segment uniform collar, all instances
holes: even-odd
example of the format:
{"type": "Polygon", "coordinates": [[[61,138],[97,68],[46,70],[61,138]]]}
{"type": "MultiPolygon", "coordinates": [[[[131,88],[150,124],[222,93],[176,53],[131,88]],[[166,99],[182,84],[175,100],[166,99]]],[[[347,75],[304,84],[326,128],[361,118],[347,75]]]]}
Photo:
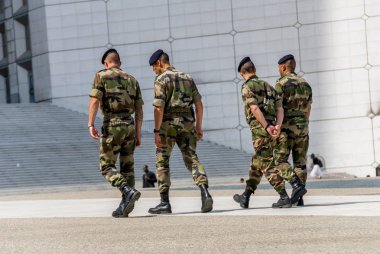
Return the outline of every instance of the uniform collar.
{"type": "Polygon", "coordinates": [[[121,68],[116,66],[111,66],[113,67],[108,68],[108,70],[116,69],[121,70],[121,68]]]}
{"type": "Polygon", "coordinates": [[[254,79],[258,79],[258,76],[255,74],[251,75],[245,82],[246,83],[251,80],[254,79]]]}

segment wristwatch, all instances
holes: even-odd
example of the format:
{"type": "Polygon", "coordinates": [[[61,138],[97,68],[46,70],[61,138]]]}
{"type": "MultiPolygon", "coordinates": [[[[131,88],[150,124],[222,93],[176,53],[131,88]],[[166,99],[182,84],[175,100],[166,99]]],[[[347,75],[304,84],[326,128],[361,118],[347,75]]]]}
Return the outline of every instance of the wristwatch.
{"type": "Polygon", "coordinates": [[[155,133],[159,133],[159,130],[155,129],[152,131],[155,133]]]}

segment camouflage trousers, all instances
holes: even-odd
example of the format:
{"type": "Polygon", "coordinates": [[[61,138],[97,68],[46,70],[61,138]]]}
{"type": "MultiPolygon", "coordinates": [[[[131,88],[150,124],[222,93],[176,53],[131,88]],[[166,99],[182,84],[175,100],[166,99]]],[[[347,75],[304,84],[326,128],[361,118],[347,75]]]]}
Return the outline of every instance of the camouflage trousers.
{"type": "Polygon", "coordinates": [[[301,183],[306,184],[307,176],[306,164],[307,160],[307,153],[309,144],[308,125],[308,120],[304,118],[299,117],[288,120],[284,123],[282,128],[283,138],[279,139],[276,156],[276,160],[279,163],[283,163],[288,162],[289,157],[291,152],[293,160],[294,171],[298,178],[300,179],[301,183]]]}
{"type": "Polygon", "coordinates": [[[175,144],[177,144],[181,152],[186,167],[192,175],[194,181],[196,185],[204,184],[208,185],[208,181],[206,173],[196,154],[196,148],[197,142],[194,122],[189,122],[182,118],[175,118],[168,121],[163,121],[159,134],[161,139],[162,147],[156,149],[156,166],[159,192],[164,193],[168,191],[171,185],[170,176],[170,171],[169,162],[171,154],[175,144]]]}
{"type": "Polygon", "coordinates": [[[111,185],[120,189],[126,185],[133,187],[135,186],[134,165],[134,158],[133,156],[135,148],[135,128],[134,124],[125,124],[117,126],[102,126],[102,135],[100,139],[100,169],[102,174],[111,185]],[[119,155],[120,167],[120,172],[116,169],[116,162],[119,155]]]}
{"type": "MultiPolygon", "coordinates": [[[[259,132],[262,134],[257,136],[257,131],[251,128],[252,132],[252,137],[254,149],[255,152],[252,158],[251,164],[249,172],[249,178],[246,182],[247,186],[245,187],[253,192],[254,192],[260,182],[263,175],[265,176],[268,181],[278,193],[283,189],[285,189],[285,181],[291,182],[294,177],[292,167],[287,163],[277,163],[274,155],[277,151],[276,152],[277,144],[277,139],[273,138],[267,133],[264,137],[264,132],[259,132]]],[[[283,138],[283,134],[280,134],[279,138],[283,138]]]]}

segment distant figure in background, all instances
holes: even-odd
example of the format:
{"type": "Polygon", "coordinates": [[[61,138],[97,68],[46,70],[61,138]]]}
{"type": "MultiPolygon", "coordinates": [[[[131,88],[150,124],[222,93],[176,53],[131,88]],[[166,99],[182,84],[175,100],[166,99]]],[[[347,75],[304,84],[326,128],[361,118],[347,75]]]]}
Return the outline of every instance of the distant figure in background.
{"type": "Polygon", "coordinates": [[[157,180],[156,176],[154,172],[149,171],[148,165],[144,165],[143,170],[145,174],[142,176],[143,184],[143,188],[150,188],[155,187],[154,183],[158,181],[157,180]]]}
{"type": "Polygon", "coordinates": [[[315,178],[320,179],[322,178],[322,172],[321,167],[322,169],[323,165],[322,161],[313,154],[312,153],[310,157],[312,161],[312,170],[310,174],[310,176],[315,178]]]}

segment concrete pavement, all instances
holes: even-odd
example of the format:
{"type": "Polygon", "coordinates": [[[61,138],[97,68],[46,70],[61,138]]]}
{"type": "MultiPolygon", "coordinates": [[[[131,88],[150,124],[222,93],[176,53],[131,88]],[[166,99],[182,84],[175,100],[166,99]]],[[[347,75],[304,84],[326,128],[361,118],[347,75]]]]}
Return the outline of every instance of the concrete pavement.
{"type": "MultiPolygon", "coordinates": [[[[201,202],[199,197],[180,197],[171,199],[172,209],[174,214],[171,216],[256,216],[260,215],[275,216],[380,216],[380,195],[358,195],[356,196],[311,196],[305,197],[306,206],[302,207],[294,207],[290,209],[272,209],[271,204],[277,201],[278,197],[274,196],[260,196],[251,198],[250,209],[241,209],[238,204],[233,201],[231,196],[220,196],[214,197],[214,211],[205,214],[199,213],[201,202]]],[[[117,206],[120,200],[113,198],[106,199],[79,199],[57,200],[34,200],[0,201],[0,218],[39,218],[70,217],[78,218],[83,217],[109,217],[112,212],[117,206]]],[[[142,198],[135,204],[135,209],[130,215],[130,217],[135,217],[152,216],[147,212],[150,207],[156,206],[159,202],[159,198],[142,198]]]]}
{"type": "Polygon", "coordinates": [[[310,188],[305,199],[306,206],[287,209],[272,209],[270,205],[278,199],[274,191],[264,186],[252,197],[250,209],[241,209],[232,199],[232,194],[241,192],[243,185],[215,186],[211,192],[214,197],[214,211],[206,214],[199,213],[201,203],[198,189],[189,185],[186,190],[172,189],[171,200],[174,215],[150,215],[146,211],[159,202],[157,189],[142,189],[142,197],[137,203],[129,218],[116,219],[109,216],[120,201],[120,193],[112,188],[93,191],[66,190],[66,192],[25,194],[0,196],[0,254],[36,253],[40,254],[49,253],[67,254],[78,253],[211,253],[279,253],[283,254],[304,253],[319,254],[323,253],[356,254],[379,253],[380,245],[380,188],[372,187],[372,181],[361,179],[349,184],[357,188],[347,188],[345,183],[337,181],[323,181],[315,183],[329,188],[310,188]]]}

